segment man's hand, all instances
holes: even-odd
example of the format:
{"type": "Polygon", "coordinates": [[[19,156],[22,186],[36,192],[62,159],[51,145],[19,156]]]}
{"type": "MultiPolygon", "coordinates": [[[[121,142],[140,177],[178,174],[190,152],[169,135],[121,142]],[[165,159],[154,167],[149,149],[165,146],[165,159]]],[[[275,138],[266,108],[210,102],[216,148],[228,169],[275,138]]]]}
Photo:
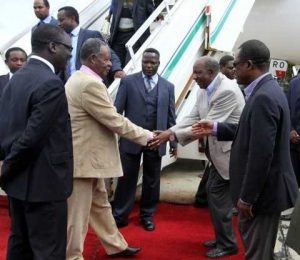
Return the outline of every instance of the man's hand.
{"type": "Polygon", "coordinates": [[[242,201],[240,198],[237,204],[237,208],[239,213],[240,214],[244,216],[249,219],[252,219],[254,216],[252,212],[252,209],[253,205],[242,201]]]}
{"type": "Polygon", "coordinates": [[[212,134],[213,126],[214,125],[213,121],[209,120],[200,120],[200,121],[196,123],[192,126],[192,130],[193,134],[196,138],[202,138],[203,136],[207,136],[212,134]]]}
{"type": "Polygon", "coordinates": [[[152,150],[153,150],[157,149],[161,144],[163,144],[170,140],[169,139],[172,134],[173,133],[169,130],[161,131],[157,130],[153,132],[157,135],[148,143],[148,147],[152,150]]]}
{"type": "Polygon", "coordinates": [[[123,70],[119,70],[115,72],[114,75],[114,79],[119,78],[121,78],[127,75],[125,73],[123,70]]]}
{"type": "Polygon", "coordinates": [[[300,137],[296,131],[294,130],[293,129],[290,133],[290,141],[295,144],[296,144],[300,143],[300,137]]]}

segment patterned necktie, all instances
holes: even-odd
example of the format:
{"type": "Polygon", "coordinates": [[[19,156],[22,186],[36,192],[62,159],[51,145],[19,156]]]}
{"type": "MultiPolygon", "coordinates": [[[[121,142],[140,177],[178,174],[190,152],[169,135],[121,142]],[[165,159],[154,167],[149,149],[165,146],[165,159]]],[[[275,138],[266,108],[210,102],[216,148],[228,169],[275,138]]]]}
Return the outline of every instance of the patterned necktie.
{"type": "Polygon", "coordinates": [[[152,89],[151,83],[152,77],[150,77],[146,76],[145,79],[145,84],[146,92],[149,93],[152,89]]]}

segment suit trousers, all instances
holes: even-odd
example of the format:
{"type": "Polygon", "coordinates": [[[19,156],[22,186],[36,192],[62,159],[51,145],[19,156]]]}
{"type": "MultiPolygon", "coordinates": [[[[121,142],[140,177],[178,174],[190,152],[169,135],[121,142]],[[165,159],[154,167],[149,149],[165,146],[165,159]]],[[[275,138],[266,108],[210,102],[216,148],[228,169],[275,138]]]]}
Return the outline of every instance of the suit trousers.
{"type": "Polygon", "coordinates": [[[273,213],[271,214],[262,214],[254,216],[254,218],[250,220],[239,214],[238,221],[238,225],[239,229],[243,242],[245,250],[245,260],[274,260],[274,249],[276,241],[277,234],[280,216],[280,213],[273,213]]]}
{"type": "MultiPolygon", "coordinates": [[[[132,31],[124,32],[117,32],[117,33],[114,40],[111,44],[111,48],[112,48],[119,58],[121,63],[121,66],[123,69],[130,59],[130,57],[129,53],[128,53],[125,45],[134,34],[135,33],[134,28],[132,31]]],[[[138,49],[139,49],[140,45],[138,41],[133,47],[135,53],[138,49]]]]}
{"type": "Polygon", "coordinates": [[[291,158],[292,163],[293,167],[297,180],[298,187],[300,187],[300,146],[299,144],[295,145],[296,144],[290,144],[292,145],[290,146],[294,148],[290,150],[291,158]]]}
{"type": "Polygon", "coordinates": [[[8,196],[9,202],[9,209],[11,220],[11,227],[7,252],[7,260],[66,260],[67,222],[67,204],[66,200],[53,202],[32,202],[22,201],[8,196]]]}
{"type": "Polygon", "coordinates": [[[209,169],[210,170],[207,185],[208,202],[209,206],[215,234],[215,238],[217,243],[217,248],[226,249],[230,249],[237,248],[237,242],[233,226],[233,217],[232,212],[233,204],[230,195],[230,190],[229,181],[222,178],[217,171],[213,164],[212,164],[209,169]]]}
{"type": "Polygon", "coordinates": [[[71,196],[68,200],[68,228],[67,251],[67,259],[78,260],[83,258],[82,254],[83,250],[84,242],[88,229],[88,225],[90,224],[100,241],[108,255],[120,252],[126,249],[128,245],[121,233],[119,231],[113,218],[110,203],[109,203],[106,189],[104,179],[100,178],[75,178],[73,184],[73,192],[71,196]]]}
{"type": "Polygon", "coordinates": [[[142,193],[140,207],[140,218],[145,220],[153,218],[154,212],[159,201],[160,185],[161,160],[161,156],[158,155],[158,151],[152,151],[145,148],[138,154],[132,154],[121,152],[121,158],[124,176],[119,178],[115,194],[113,206],[113,215],[118,223],[126,222],[128,221],[128,217],[134,206],[137,183],[138,179],[141,160],[141,156],[143,153],[143,174],[142,193]]]}

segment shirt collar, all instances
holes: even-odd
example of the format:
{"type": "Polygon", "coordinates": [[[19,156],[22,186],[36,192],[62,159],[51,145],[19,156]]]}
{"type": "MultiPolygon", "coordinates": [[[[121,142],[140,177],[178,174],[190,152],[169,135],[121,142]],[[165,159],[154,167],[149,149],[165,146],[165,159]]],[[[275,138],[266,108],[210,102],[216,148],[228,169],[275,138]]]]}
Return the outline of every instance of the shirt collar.
{"type": "Polygon", "coordinates": [[[51,21],[52,17],[50,15],[41,21],[44,22],[42,23],[49,24],[51,21]]]}
{"type": "Polygon", "coordinates": [[[9,72],[9,80],[12,78],[13,74],[14,73],[9,72]]]}
{"type": "Polygon", "coordinates": [[[80,27],[79,25],[71,31],[71,35],[77,37],[79,35],[80,27]]]}
{"type": "Polygon", "coordinates": [[[96,78],[102,82],[103,80],[100,76],[91,69],[88,67],[84,65],[82,65],[80,69],[80,71],[84,72],[96,78]]]}
{"type": "Polygon", "coordinates": [[[265,77],[265,76],[271,74],[268,72],[260,76],[253,81],[244,89],[245,97],[247,99],[248,99],[257,85],[261,80],[261,79],[265,77]]]}
{"type": "Polygon", "coordinates": [[[37,55],[31,55],[30,59],[36,59],[42,62],[48,66],[52,71],[54,73],[55,73],[55,69],[53,65],[47,60],[37,55]]]}
{"type": "MultiPolygon", "coordinates": [[[[157,73],[155,74],[152,76],[151,75],[151,80],[156,83],[154,84],[157,84],[158,80],[158,74],[157,73]]],[[[149,76],[147,76],[142,72],[143,79],[145,79],[149,76]]]]}
{"type": "Polygon", "coordinates": [[[211,83],[210,83],[206,89],[208,97],[210,97],[215,88],[217,79],[219,77],[219,73],[218,73],[211,83]]]}

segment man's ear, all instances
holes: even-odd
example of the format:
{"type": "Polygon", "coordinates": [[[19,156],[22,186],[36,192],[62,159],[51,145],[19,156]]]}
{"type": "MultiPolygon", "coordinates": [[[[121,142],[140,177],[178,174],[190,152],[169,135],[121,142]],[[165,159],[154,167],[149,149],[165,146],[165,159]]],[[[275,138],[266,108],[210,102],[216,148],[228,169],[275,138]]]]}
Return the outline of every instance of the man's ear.
{"type": "Polygon", "coordinates": [[[57,51],[57,45],[53,42],[49,42],[48,44],[48,48],[51,53],[56,53],[57,51]]]}

